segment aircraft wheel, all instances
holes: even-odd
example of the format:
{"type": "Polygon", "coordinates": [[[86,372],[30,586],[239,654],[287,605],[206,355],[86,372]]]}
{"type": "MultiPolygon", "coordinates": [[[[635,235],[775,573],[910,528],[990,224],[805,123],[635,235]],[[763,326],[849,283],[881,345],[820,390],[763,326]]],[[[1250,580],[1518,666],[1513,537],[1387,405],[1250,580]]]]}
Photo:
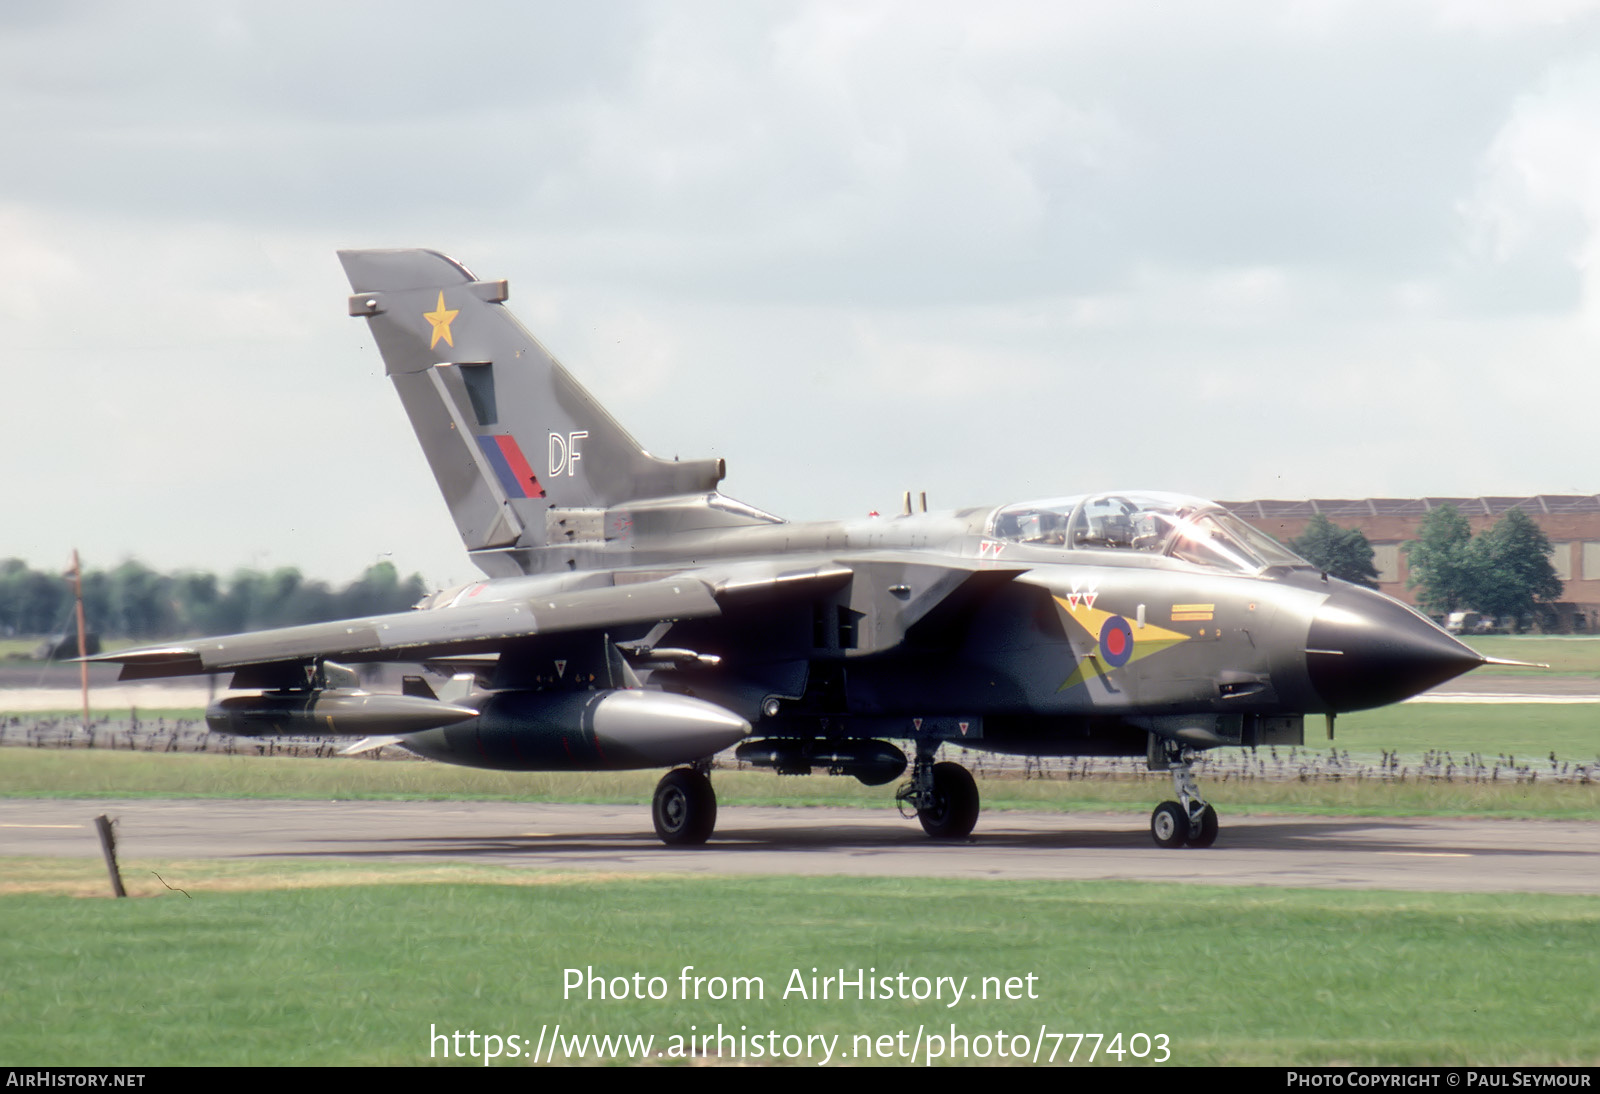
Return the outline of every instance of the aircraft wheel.
{"type": "Polygon", "coordinates": [[[705,843],[714,829],[717,811],[715,794],[708,778],[690,768],[679,768],[670,771],[660,780],[654,794],[652,812],[655,830],[662,841],[669,845],[697,845],[705,843]]]}
{"type": "Polygon", "coordinates": [[[1157,845],[1164,848],[1177,848],[1183,846],[1188,840],[1191,826],[1186,812],[1178,802],[1168,801],[1156,806],[1151,818],[1151,833],[1157,845]]]}
{"type": "Polygon", "coordinates": [[[1212,846],[1217,838],[1219,827],[1217,815],[1213,807],[1208,804],[1203,809],[1200,815],[1197,829],[1192,831],[1187,841],[1188,846],[1196,848],[1206,848],[1212,846]]]}
{"type": "Polygon", "coordinates": [[[918,810],[918,818],[927,834],[934,839],[958,840],[966,838],[974,829],[979,812],[979,795],[973,776],[961,765],[949,761],[933,765],[933,801],[918,810]]]}

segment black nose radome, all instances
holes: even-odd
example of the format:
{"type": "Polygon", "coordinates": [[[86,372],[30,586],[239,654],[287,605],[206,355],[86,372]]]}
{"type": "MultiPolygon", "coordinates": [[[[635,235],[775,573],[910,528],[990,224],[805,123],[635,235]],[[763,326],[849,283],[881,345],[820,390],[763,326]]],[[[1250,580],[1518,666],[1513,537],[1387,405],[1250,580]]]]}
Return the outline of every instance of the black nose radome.
{"type": "Polygon", "coordinates": [[[1334,593],[1317,611],[1308,632],[1306,658],[1311,683],[1333,713],[1371,708],[1403,700],[1484,664],[1483,657],[1407,607],[1383,595],[1351,587],[1334,593]]]}

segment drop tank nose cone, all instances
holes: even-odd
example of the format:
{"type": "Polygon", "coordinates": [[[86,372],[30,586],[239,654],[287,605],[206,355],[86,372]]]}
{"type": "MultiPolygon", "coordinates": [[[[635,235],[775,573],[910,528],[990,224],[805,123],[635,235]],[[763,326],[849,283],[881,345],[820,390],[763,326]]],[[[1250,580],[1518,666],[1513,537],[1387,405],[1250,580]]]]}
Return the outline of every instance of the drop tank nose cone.
{"type": "Polygon", "coordinates": [[[1316,612],[1307,635],[1306,665],[1312,684],[1331,712],[1341,712],[1371,708],[1403,700],[1460,675],[1484,663],[1486,659],[1408,607],[1378,593],[1353,588],[1336,591],[1316,612]]]}
{"type": "Polygon", "coordinates": [[[612,755],[635,757],[649,766],[685,762],[714,754],[743,740],[752,732],[750,724],[733,712],[703,700],[679,694],[635,689],[614,691],[603,697],[593,710],[593,728],[598,743],[612,755]]]}

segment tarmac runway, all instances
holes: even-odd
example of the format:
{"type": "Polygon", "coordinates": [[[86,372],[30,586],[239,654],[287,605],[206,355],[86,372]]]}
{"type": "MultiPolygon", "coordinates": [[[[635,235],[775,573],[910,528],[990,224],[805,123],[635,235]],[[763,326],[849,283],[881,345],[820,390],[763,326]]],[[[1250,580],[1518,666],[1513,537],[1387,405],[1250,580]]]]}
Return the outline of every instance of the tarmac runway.
{"type": "Polygon", "coordinates": [[[1129,814],[985,812],[969,842],[936,844],[891,809],[723,807],[713,842],[697,849],[668,849],[654,838],[647,807],[502,803],[94,800],[0,799],[0,856],[99,857],[92,819],[103,812],[116,819],[119,856],[128,865],[139,859],[239,858],[264,860],[404,862],[444,861],[544,869],[668,874],[920,876],[1068,880],[1109,879],[1229,885],[1481,892],[1600,894],[1600,823],[1569,821],[1225,815],[1217,845],[1207,850],[1163,850],[1153,846],[1145,815],[1129,814]]]}

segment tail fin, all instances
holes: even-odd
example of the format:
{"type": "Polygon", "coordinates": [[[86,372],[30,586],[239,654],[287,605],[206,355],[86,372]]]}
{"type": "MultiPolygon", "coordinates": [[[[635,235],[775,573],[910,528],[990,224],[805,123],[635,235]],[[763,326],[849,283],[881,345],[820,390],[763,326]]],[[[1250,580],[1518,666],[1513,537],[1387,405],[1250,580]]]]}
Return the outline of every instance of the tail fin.
{"type": "Polygon", "coordinates": [[[582,539],[594,538],[604,510],[637,501],[714,491],[724,472],[721,459],[677,462],[651,456],[622,428],[503,306],[508,294],[506,281],[480,281],[455,260],[428,250],[366,250],[338,252],[353,289],[349,313],[365,317],[468,550],[489,573],[528,569],[526,562],[509,567],[488,557],[515,549],[537,549],[580,526],[582,539]]]}

